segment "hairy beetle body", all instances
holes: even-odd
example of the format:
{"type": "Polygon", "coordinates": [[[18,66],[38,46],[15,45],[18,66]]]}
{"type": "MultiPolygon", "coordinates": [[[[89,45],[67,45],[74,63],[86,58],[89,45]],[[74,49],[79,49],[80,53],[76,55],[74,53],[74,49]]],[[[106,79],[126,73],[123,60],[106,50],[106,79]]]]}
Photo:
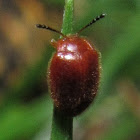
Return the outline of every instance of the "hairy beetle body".
{"type": "Polygon", "coordinates": [[[56,107],[61,111],[70,116],[75,116],[79,114],[86,109],[93,100],[97,92],[99,80],[99,57],[98,53],[95,49],[95,47],[90,44],[86,39],[74,35],[72,36],[65,37],[62,39],[58,40],[55,44],[56,50],[57,48],[56,52],[52,58],[48,72],[48,81],[50,86],[51,96],[53,99],[56,107]]]}

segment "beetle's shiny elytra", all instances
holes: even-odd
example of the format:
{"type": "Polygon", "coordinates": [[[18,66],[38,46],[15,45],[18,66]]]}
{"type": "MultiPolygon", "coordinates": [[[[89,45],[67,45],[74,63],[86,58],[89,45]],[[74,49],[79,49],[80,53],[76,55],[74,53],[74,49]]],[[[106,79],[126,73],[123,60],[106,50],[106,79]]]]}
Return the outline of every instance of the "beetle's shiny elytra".
{"type": "MultiPolygon", "coordinates": [[[[96,21],[105,16],[104,13],[93,20],[79,31],[76,35],[72,35],[66,36],[61,33],[60,34],[64,37],[56,42],[52,43],[56,49],[56,52],[51,59],[48,71],[48,82],[50,87],[51,95],[55,105],[60,111],[69,116],[74,116],[78,115],[82,112],[90,105],[94,98],[97,92],[99,83],[100,71],[99,55],[94,46],[86,39],[78,35],[81,31],[92,24],[96,21]]],[[[42,25],[38,24],[37,27],[42,28],[48,29],[58,33],[60,32],[51,28],[44,25],[42,25]]]]}
{"type": "Polygon", "coordinates": [[[70,115],[74,116],[81,113],[92,101],[96,94],[98,88],[99,78],[99,56],[97,52],[93,46],[85,39],[77,36],[71,36],[58,40],[56,46],[57,50],[53,57],[52,58],[48,72],[48,78],[51,92],[51,96],[53,99],[56,106],[61,110],[67,114],[70,115]]]}

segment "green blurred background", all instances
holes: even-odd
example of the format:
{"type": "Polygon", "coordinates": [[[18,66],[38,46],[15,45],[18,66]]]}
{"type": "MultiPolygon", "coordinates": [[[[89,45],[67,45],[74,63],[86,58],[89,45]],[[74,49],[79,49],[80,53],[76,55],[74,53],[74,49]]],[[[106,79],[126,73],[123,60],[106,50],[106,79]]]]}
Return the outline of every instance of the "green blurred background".
{"type": "MultiPolygon", "coordinates": [[[[0,0],[0,140],[49,140],[51,128],[52,110],[52,102],[49,96],[46,77],[47,64],[51,57],[54,50],[50,45],[50,40],[53,38],[57,40],[60,36],[52,32],[36,29],[34,25],[38,23],[46,24],[56,29],[61,30],[63,16],[64,0],[0,0]]],[[[82,32],[81,35],[89,38],[101,53],[102,72],[100,88],[96,99],[92,105],[81,115],[74,119],[74,140],[140,140],[140,64],[140,34],[140,0],[74,0],[74,30],[77,31],[98,15],[102,13],[107,13],[107,17],[93,25],[82,32]]]]}

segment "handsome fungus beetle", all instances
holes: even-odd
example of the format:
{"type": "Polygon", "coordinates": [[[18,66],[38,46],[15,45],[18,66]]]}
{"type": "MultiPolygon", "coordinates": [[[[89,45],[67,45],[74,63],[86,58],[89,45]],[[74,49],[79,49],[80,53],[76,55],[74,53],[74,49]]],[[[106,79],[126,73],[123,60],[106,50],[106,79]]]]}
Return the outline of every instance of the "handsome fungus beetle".
{"type": "Polygon", "coordinates": [[[55,42],[52,42],[52,45],[56,48],[56,52],[51,59],[47,77],[48,77],[48,83],[50,87],[51,96],[57,109],[62,112],[68,116],[73,116],[71,117],[78,115],[82,112],[90,105],[94,98],[97,92],[99,83],[100,73],[100,69],[99,54],[96,50],[94,46],[89,43],[85,38],[79,36],[79,33],[86,28],[105,16],[105,14],[101,14],[101,15],[92,20],[90,23],[85,26],[77,33],[73,35],[65,35],[58,31],[47,26],[38,24],[37,23],[36,27],[44,29],[47,29],[58,33],[64,38],[62,38],[55,42]]]}

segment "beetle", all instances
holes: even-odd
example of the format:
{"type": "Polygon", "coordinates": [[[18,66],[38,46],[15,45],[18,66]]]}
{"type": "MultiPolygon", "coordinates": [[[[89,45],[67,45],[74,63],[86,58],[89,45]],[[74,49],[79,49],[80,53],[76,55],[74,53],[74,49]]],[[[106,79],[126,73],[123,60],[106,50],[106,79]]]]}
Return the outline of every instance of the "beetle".
{"type": "Polygon", "coordinates": [[[91,44],[88,40],[83,37],[79,35],[84,29],[88,27],[94,23],[98,20],[105,17],[105,14],[101,14],[101,15],[93,19],[90,23],[85,26],[75,34],[73,35],[65,35],[58,31],[50,27],[45,25],[37,24],[36,27],[39,28],[50,30],[60,34],[63,37],[57,41],[53,41],[52,44],[56,49],[56,53],[52,56],[48,70],[47,75],[48,80],[48,84],[50,87],[51,96],[54,102],[55,107],[60,111],[67,115],[67,116],[71,116],[73,117],[80,114],[81,113],[91,104],[93,100],[96,95],[98,89],[100,76],[100,70],[99,53],[95,48],[95,46],[91,44]]]}

